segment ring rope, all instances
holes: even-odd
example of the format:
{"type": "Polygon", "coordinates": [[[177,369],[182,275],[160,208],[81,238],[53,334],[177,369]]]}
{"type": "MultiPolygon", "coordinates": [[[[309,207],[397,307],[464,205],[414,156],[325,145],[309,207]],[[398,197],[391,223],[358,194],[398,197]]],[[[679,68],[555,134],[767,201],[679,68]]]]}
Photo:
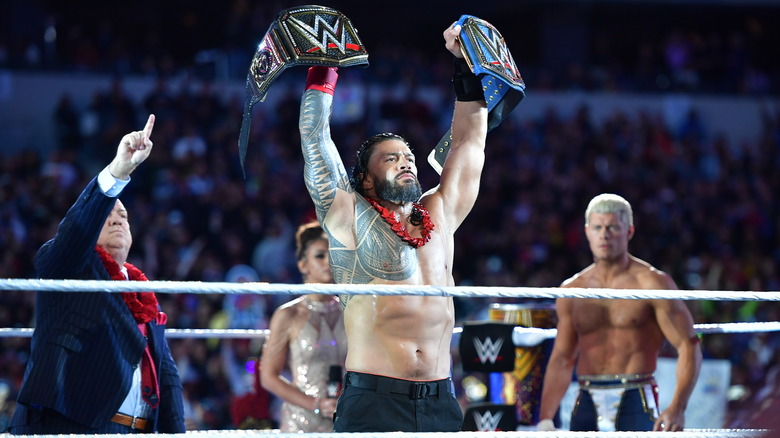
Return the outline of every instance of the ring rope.
{"type": "MultiPolygon", "coordinates": [[[[420,433],[398,432],[366,433],[355,432],[349,433],[307,433],[306,437],[321,438],[451,438],[483,438],[499,436],[503,438],[527,438],[531,436],[542,438],[653,438],[669,438],[669,432],[580,432],[558,431],[550,432],[522,431],[502,432],[498,433],[494,432],[430,432],[420,433]]],[[[181,438],[189,436],[194,438],[209,437],[240,438],[300,438],[301,434],[293,433],[280,433],[276,431],[252,430],[205,430],[201,431],[188,431],[184,434],[154,434],[155,438],[181,438]]],[[[678,432],[673,432],[674,438],[758,438],[764,436],[769,431],[761,429],[686,429],[678,432]]],[[[81,438],[123,438],[127,435],[117,434],[86,435],[77,435],[81,438]]],[[[25,435],[41,438],[64,438],[66,435],[25,435]]]]}
{"type": "MultiPolygon", "coordinates": [[[[653,291],[641,290],[549,288],[496,288],[409,286],[387,285],[300,285],[253,283],[148,282],[138,286],[129,281],[125,282],[86,280],[42,280],[0,279],[0,290],[36,290],[78,292],[115,292],[149,290],[165,293],[244,293],[253,294],[274,293],[297,295],[308,293],[339,294],[348,288],[351,294],[394,295],[426,295],[471,297],[475,296],[528,297],[614,298],[667,299],[704,299],[745,301],[754,300],[780,300],[780,292],[758,292],[759,296],[752,292],[738,291],[694,291],[696,295],[690,295],[685,291],[653,291]],[[549,290],[561,293],[540,292],[549,290]]],[[[574,432],[562,431],[548,432],[523,431],[519,432],[502,432],[503,438],[528,437],[529,433],[536,436],[554,438],[596,437],[623,438],[661,438],[663,432],[574,432]]],[[[268,336],[269,330],[225,329],[166,329],[166,338],[259,338],[268,336]]],[[[736,333],[780,331],[780,322],[749,322],[747,323],[695,324],[694,328],[701,333],[736,333]]],[[[678,438],[760,438],[768,431],[759,429],[688,429],[674,434],[678,438]]],[[[189,431],[183,435],[220,436],[232,438],[253,437],[294,438],[299,434],[257,431],[236,430],[232,431],[189,431]]],[[[322,438],[383,438],[401,436],[400,432],[395,433],[314,433],[309,435],[322,438]]],[[[425,433],[426,438],[457,438],[494,436],[494,432],[425,433]]],[[[31,337],[33,328],[0,328],[0,337],[31,337]]],[[[554,337],[557,330],[528,327],[515,327],[515,332],[539,335],[550,338],[554,337]]],[[[156,434],[161,438],[179,438],[183,434],[156,434]]],[[[61,438],[63,435],[33,435],[39,437],[61,438]]],[[[104,438],[112,435],[82,435],[86,437],[104,438]]],[[[454,333],[462,332],[462,327],[455,327],[454,333]]],[[[410,438],[410,433],[403,433],[404,438],[410,438]]]]}
{"type": "MultiPolygon", "coordinates": [[[[238,339],[257,338],[265,338],[270,334],[270,330],[266,329],[166,329],[166,337],[174,339],[199,338],[238,339]]],[[[721,333],[759,333],[780,331],[780,322],[738,322],[740,323],[697,324],[693,326],[697,333],[708,334],[721,333]]],[[[522,335],[535,335],[553,339],[557,333],[557,329],[548,329],[516,326],[513,331],[522,335]]],[[[34,329],[30,328],[0,328],[0,338],[7,337],[31,337],[34,329]]],[[[453,334],[462,334],[463,327],[454,327],[453,334]]]]}
{"type": "MultiPolygon", "coordinates": [[[[177,339],[186,339],[190,338],[197,339],[209,339],[213,338],[224,339],[236,339],[265,338],[270,334],[270,330],[266,329],[166,329],[165,334],[166,338],[177,339]]],[[[31,337],[35,328],[0,328],[0,338],[9,337],[31,337]]]]}
{"type": "Polygon", "coordinates": [[[104,280],[60,280],[38,279],[0,279],[0,290],[25,290],[69,292],[121,292],[154,291],[160,293],[219,294],[281,294],[292,295],[315,294],[340,295],[346,292],[352,295],[414,295],[429,296],[523,298],[590,298],[613,299],[665,299],[698,300],[762,301],[780,301],[780,291],[770,291],[655,290],[633,289],[528,287],[429,286],[425,285],[350,284],[297,284],[263,283],[198,282],[186,281],[148,281],[144,282],[104,280]]]}

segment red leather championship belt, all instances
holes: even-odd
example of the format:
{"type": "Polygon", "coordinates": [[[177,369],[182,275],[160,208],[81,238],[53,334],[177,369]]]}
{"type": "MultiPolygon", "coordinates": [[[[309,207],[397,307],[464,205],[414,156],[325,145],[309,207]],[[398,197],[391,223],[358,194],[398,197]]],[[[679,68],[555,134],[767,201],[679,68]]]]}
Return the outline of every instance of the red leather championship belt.
{"type": "MultiPolygon", "coordinates": [[[[461,31],[459,37],[461,50],[472,72],[480,78],[483,88],[488,110],[488,130],[495,128],[515,107],[525,97],[525,84],[507,47],[504,39],[496,28],[485,20],[469,15],[462,15],[455,25],[461,25],[461,31]]],[[[430,154],[427,160],[440,174],[451,146],[451,129],[444,136],[430,154]]]]}
{"type": "Polygon", "coordinates": [[[343,14],[335,9],[316,5],[306,5],[283,10],[269,28],[254,54],[246,81],[246,95],[242,123],[239,138],[239,149],[241,164],[243,171],[252,117],[252,109],[255,104],[263,101],[271,84],[283,70],[293,66],[304,65],[308,66],[317,65],[340,67],[368,64],[368,54],[350,20],[343,14]]]}

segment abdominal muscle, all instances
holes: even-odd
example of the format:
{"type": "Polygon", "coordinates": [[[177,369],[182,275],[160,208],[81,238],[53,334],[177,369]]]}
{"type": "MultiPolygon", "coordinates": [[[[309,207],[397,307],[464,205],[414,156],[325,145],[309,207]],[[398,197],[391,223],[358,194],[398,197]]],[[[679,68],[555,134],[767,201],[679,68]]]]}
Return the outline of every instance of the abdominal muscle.
{"type": "Polygon", "coordinates": [[[343,313],[348,343],[346,366],[348,370],[382,375],[411,380],[435,380],[449,377],[450,367],[450,345],[454,323],[453,300],[448,297],[414,296],[383,296],[361,295],[352,297],[343,313]]]}

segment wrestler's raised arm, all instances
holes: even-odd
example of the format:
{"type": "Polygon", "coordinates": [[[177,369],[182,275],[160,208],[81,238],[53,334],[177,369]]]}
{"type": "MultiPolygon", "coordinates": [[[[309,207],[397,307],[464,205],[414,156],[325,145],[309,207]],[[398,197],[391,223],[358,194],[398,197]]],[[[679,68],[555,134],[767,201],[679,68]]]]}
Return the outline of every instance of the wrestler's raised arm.
{"type": "Polygon", "coordinates": [[[299,126],[304,163],[304,178],[307,189],[314,203],[318,220],[327,229],[325,221],[334,203],[346,202],[352,205],[354,198],[346,171],[337,149],[331,138],[329,122],[333,100],[333,94],[337,78],[336,68],[316,66],[310,68],[300,110],[299,126]]]}
{"type": "MultiPolygon", "coordinates": [[[[452,145],[450,153],[442,169],[440,185],[437,191],[443,201],[443,210],[448,221],[448,229],[455,230],[470,212],[478,195],[480,178],[485,158],[484,150],[487,132],[487,106],[482,95],[481,83],[479,84],[477,96],[465,96],[458,92],[459,87],[455,84],[457,99],[452,124],[452,145]]],[[[446,29],[443,34],[447,48],[456,58],[456,69],[454,81],[460,80],[459,75],[467,76],[464,80],[470,79],[479,83],[478,78],[470,72],[463,57],[457,37],[460,32],[460,25],[446,29]]]]}

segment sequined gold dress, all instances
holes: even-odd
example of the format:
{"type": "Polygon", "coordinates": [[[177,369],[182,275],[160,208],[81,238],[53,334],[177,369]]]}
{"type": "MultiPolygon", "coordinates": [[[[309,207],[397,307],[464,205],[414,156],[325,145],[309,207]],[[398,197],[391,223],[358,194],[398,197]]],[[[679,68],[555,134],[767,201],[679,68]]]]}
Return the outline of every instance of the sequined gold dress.
{"type": "MultiPolygon", "coordinates": [[[[339,365],[343,371],[347,348],[346,336],[339,301],[336,297],[326,302],[319,302],[303,297],[302,302],[309,310],[309,319],[302,327],[298,336],[289,342],[288,364],[292,375],[292,384],[308,396],[324,398],[326,394],[325,387],[331,365],[339,365]]],[[[285,402],[281,407],[280,432],[333,432],[333,420],[316,414],[307,409],[285,402]]]]}

